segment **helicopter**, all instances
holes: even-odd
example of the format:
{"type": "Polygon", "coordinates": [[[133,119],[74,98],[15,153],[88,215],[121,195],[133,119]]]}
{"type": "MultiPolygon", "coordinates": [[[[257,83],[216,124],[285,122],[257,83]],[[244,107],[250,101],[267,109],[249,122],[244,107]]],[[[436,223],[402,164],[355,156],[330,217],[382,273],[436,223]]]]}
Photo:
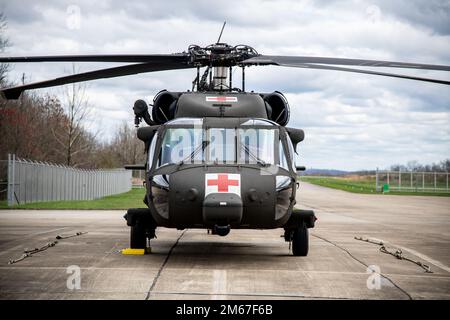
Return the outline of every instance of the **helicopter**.
{"type": "Polygon", "coordinates": [[[76,74],[39,82],[0,89],[2,96],[7,99],[18,99],[24,90],[50,87],[85,81],[144,73],[182,69],[195,69],[196,73],[191,89],[184,92],[161,91],[154,96],[151,112],[145,100],[137,100],[133,107],[137,136],[145,144],[146,164],[126,165],[125,169],[144,170],[146,193],[144,201],[148,208],[130,208],[124,217],[130,229],[130,249],[146,249],[154,238],[158,227],[176,228],[180,230],[188,228],[204,228],[216,235],[227,236],[231,229],[267,229],[284,228],[284,241],[292,245],[292,255],[297,256],[307,256],[309,250],[308,229],[314,228],[317,219],[313,210],[296,209],[296,195],[299,188],[297,171],[305,170],[304,166],[297,166],[295,155],[297,145],[305,139],[304,130],[287,126],[290,118],[290,106],[282,92],[260,93],[245,90],[245,72],[247,67],[268,65],[369,74],[449,85],[450,81],[348,67],[382,67],[450,71],[450,66],[400,62],[327,57],[262,55],[249,45],[231,45],[220,42],[223,28],[217,42],[205,47],[191,44],[185,52],[170,54],[112,54],[15,57],[0,57],[0,63],[45,62],[111,62],[132,63],[126,65],[76,74]],[[242,71],[242,82],[240,88],[233,87],[233,67],[240,67],[242,71]],[[138,127],[142,121],[147,124],[143,127],[138,127]]]}

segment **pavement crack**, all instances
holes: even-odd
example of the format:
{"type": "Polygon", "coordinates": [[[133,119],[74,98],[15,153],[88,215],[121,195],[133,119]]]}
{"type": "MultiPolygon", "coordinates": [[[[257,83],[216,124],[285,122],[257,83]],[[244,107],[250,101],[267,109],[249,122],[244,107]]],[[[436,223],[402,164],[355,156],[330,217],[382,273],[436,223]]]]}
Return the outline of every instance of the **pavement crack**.
{"type": "MultiPolygon", "coordinates": [[[[356,257],[347,249],[334,242],[323,237],[315,234],[311,234],[311,236],[315,237],[332,245],[347,253],[352,259],[363,265],[367,268],[370,266],[364,262],[356,257]]],[[[387,280],[395,287],[408,297],[409,300],[413,300],[412,296],[404,289],[397,285],[394,281],[384,274],[383,273],[379,273],[381,277],[385,278],[387,280]]]]}
{"type": "Polygon", "coordinates": [[[174,249],[177,245],[181,239],[188,229],[185,229],[177,239],[170,249],[164,261],[160,267],[154,279],[146,296],[145,300],[149,300],[153,290],[160,276],[170,257],[174,249]]]}

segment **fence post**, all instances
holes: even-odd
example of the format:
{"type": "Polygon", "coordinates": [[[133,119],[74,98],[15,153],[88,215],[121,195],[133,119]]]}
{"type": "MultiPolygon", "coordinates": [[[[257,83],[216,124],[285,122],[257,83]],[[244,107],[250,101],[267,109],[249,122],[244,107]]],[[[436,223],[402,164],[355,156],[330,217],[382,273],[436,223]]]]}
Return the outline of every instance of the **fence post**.
{"type": "Polygon", "coordinates": [[[413,173],[411,170],[410,177],[410,185],[412,191],[413,188],[413,173]]]}
{"type": "Polygon", "coordinates": [[[15,167],[16,157],[14,153],[12,156],[12,190],[11,197],[12,205],[14,205],[15,201],[15,167]]]}
{"type": "Polygon", "coordinates": [[[38,167],[39,168],[40,176],[40,187],[39,185],[40,191],[40,197],[39,201],[44,201],[44,189],[45,171],[44,173],[45,168],[43,163],[41,160],[38,167]]]}
{"type": "Polygon", "coordinates": [[[425,191],[425,174],[426,173],[422,172],[422,190],[425,191]]]}
{"type": "Polygon", "coordinates": [[[18,161],[17,166],[17,168],[15,168],[15,172],[16,176],[15,179],[15,183],[17,186],[17,188],[15,188],[15,198],[17,202],[17,204],[20,204],[22,201],[22,189],[23,185],[22,180],[23,179],[22,170],[23,166],[21,161],[18,161]]]}
{"type": "Polygon", "coordinates": [[[11,173],[11,169],[12,171],[11,164],[11,154],[8,153],[8,162],[7,166],[8,170],[7,181],[7,202],[8,206],[11,206],[11,180],[12,182],[11,173]]]}
{"type": "Polygon", "coordinates": [[[76,192],[75,191],[75,172],[73,168],[69,169],[71,170],[71,198],[72,200],[75,199],[76,192]]]}
{"type": "Polygon", "coordinates": [[[390,182],[389,175],[389,170],[387,173],[387,183],[389,186],[390,182]]]}
{"type": "Polygon", "coordinates": [[[376,169],[376,192],[378,192],[378,166],[376,169]]]}
{"type": "Polygon", "coordinates": [[[437,185],[437,172],[434,172],[434,191],[436,191],[437,185]]]}
{"type": "Polygon", "coordinates": [[[31,190],[32,186],[30,180],[31,175],[29,171],[30,171],[30,165],[28,161],[27,160],[23,160],[22,162],[25,168],[25,177],[24,181],[25,185],[25,203],[30,202],[29,199],[31,199],[31,190]]]}
{"type": "Polygon", "coordinates": [[[446,178],[446,189],[448,192],[449,187],[448,189],[449,186],[448,181],[449,174],[447,171],[446,178]]]}
{"type": "Polygon", "coordinates": [[[399,189],[401,192],[401,169],[399,169],[399,180],[398,185],[399,183],[399,189]]]}

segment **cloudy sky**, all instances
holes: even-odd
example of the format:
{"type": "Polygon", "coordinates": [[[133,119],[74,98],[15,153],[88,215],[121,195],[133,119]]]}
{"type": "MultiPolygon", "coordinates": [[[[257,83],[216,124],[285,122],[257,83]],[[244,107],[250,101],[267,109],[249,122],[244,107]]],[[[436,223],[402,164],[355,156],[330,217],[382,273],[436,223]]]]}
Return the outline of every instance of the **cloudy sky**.
{"type": "MultiPolygon", "coordinates": [[[[450,65],[450,1],[423,0],[337,1],[320,0],[252,1],[182,1],[122,1],[116,0],[48,1],[0,0],[0,8],[6,15],[8,23],[7,34],[12,44],[3,55],[87,54],[104,53],[171,53],[185,51],[189,44],[207,45],[215,42],[223,22],[228,21],[221,41],[231,44],[249,44],[264,54],[326,56],[374,59],[450,65]]],[[[315,70],[291,69],[283,67],[250,68],[246,75],[246,89],[267,92],[277,90],[285,93],[291,106],[291,120],[289,125],[305,129],[306,139],[298,148],[300,155],[298,162],[309,167],[351,170],[383,168],[395,163],[405,163],[413,159],[425,164],[450,158],[450,88],[444,85],[375,76],[315,70]]],[[[188,90],[195,75],[193,70],[161,72],[88,82],[87,90],[94,115],[88,125],[94,131],[101,127],[102,138],[108,140],[123,120],[133,123],[132,105],[139,97],[151,102],[155,93],[162,89],[177,91],[188,90]]],[[[18,82],[23,72],[28,82],[48,79],[69,73],[72,65],[65,63],[47,63],[43,64],[15,64],[10,75],[10,79],[18,82]]],[[[380,69],[376,70],[450,80],[449,72],[380,69]]],[[[113,66],[109,64],[86,63],[76,65],[82,71],[113,66]]],[[[41,90],[61,95],[61,89],[41,90]]],[[[236,72],[234,79],[238,82],[240,73],[236,72]]]]}

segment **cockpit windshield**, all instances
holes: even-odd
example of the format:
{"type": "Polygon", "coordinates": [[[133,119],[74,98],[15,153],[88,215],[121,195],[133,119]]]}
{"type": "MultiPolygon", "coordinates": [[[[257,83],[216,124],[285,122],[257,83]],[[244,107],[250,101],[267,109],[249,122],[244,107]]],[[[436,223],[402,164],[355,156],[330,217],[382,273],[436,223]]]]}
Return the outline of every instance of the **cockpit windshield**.
{"type": "Polygon", "coordinates": [[[269,121],[261,120],[250,120],[242,124],[237,128],[212,128],[204,129],[200,123],[190,124],[186,123],[185,119],[183,123],[174,123],[174,127],[168,126],[165,130],[157,165],[159,167],[169,164],[187,164],[191,163],[224,164],[250,164],[273,165],[280,165],[284,167],[286,157],[280,143],[278,127],[269,121]]]}

